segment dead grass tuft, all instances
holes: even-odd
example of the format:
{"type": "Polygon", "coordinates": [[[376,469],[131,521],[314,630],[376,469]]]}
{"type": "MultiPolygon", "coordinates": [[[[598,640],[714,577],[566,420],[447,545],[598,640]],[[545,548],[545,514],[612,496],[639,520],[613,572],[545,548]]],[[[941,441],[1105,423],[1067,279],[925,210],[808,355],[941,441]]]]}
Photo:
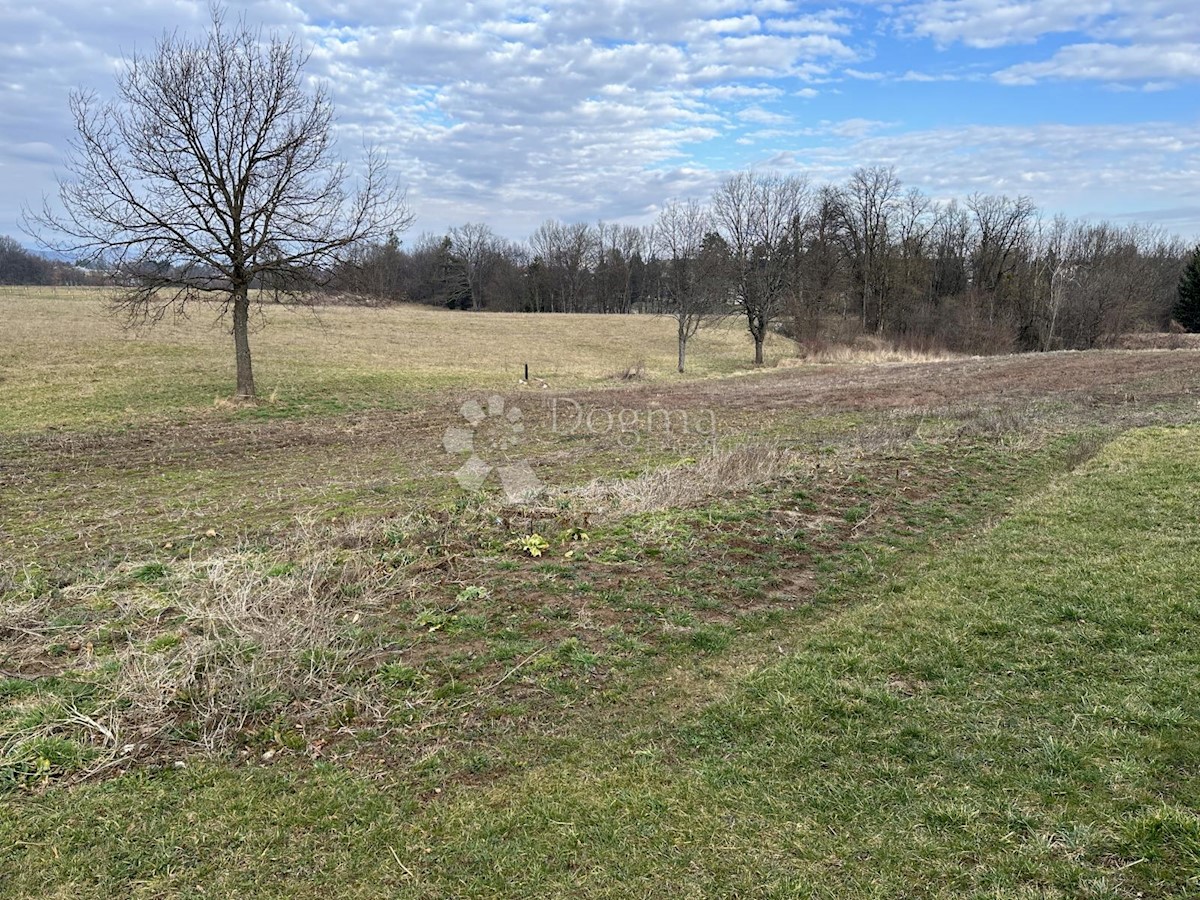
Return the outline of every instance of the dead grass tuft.
{"type": "Polygon", "coordinates": [[[643,380],[646,376],[646,368],[644,360],[639,360],[636,362],[631,363],[621,370],[612,374],[611,379],[619,381],[634,381],[643,380]]]}
{"type": "Polygon", "coordinates": [[[781,360],[780,365],[785,367],[809,364],[857,364],[874,365],[883,364],[936,362],[963,358],[964,355],[937,348],[909,346],[872,335],[859,335],[849,341],[839,342],[811,341],[800,346],[796,357],[781,360]]]}
{"type": "MultiPolygon", "coordinates": [[[[208,563],[198,590],[182,601],[180,615],[188,635],[171,658],[153,660],[159,664],[146,668],[152,657],[134,652],[122,661],[129,675],[150,674],[164,703],[149,707],[151,727],[173,703],[183,701],[189,720],[199,727],[200,742],[209,747],[225,744],[230,736],[267,717],[276,717],[286,706],[300,709],[303,719],[323,718],[334,705],[359,704],[363,698],[348,688],[348,678],[362,659],[378,649],[360,638],[358,623],[378,605],[370,572],[341,564],[333,551],[319,550],[303,558],[295,570],[286,574],[265,575],[253,560],[237,556],[218,558],[208,563]]],[[[147,692],[136,689],[137,677],[118,679],[135,687],[131,699],[145,702],[147,692]]]]}
{"type": "Polygon", "coordinates": [[[602,518],[617,518],[627,515],[671,508],[686,508],[711,498],[771,482],[795,466],[799,458],[795,451],[774,445],[751,444],[714,452],[697,460],[649,471],[635,477],[622,479],[602,478],[563,493],[571,502],[593,510],[602,518]]]}
{"type": "Polygon", "coordinates": [[[26,703],[38,712],[8,731],[0,748],[0,774],[35,770],[46,741],[72,741],[87,748],[86,773],[117,765],[182,739],[205,750],[228,747],[242,734],[283,717],[295,723],[324,722],[336,715],[381,716],[355,674],[365,661],[377,657],[381,649],[364,626],[379,606],[389,575],[315,539],[295,548],[296,565],[266,570],[259,554],[238,552],[178,564],[166,602],[120,569],[99,583],[71,585],[65,593],[36,588],[16,592],[0,609],[0,668],[44,674],[56,664],[47,647],[60,647],[57,680],[85,686],[86,703],[69,700],[42,683],[26,703]],[[65,598],[95,602],[103,596],[111,602],[101,638],[94,624],[58,625],[54,619],[65,598]]]}

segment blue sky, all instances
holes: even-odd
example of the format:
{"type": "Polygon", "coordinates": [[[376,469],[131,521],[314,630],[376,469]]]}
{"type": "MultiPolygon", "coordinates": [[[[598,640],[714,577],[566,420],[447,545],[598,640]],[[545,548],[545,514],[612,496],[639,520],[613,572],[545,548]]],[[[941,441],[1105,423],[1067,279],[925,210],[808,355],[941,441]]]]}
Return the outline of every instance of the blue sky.
{"type": "MultiPolygon", "coordinates": [[[[352,160],[366,141],[384,147],[418,217],[412,234],[483,220],[508,237],[524,238],[545,218],[643,223],[670,197],[703,196],[729,171],[751,166],[807,175],[814,183],[839,182],[858,165],[894,165],[902,180],[942,200],[982,192],[1030,196],[1046,213],[1151,223],[1191,240],[1200,238],[1200,27],[1193,0],[850,0],[834,3],[769,0],[490,2],[381,3],[362,0],[263,1],[228,4],[257,23],[298,32],[313,50],[309,72],[330,85],[338,114],[340,144],[352,160]]],[[[164,29],[200,30],[207,20],[207,4],[180,0],[134,0],[119,5],[73,0],[46,3],[39,9],[0,0],[0,233],[16,234],[19,207],[49,191],[69,133],[67,92],[78,85],[106,94],[123,53],[149,50],[164,29]]]]}

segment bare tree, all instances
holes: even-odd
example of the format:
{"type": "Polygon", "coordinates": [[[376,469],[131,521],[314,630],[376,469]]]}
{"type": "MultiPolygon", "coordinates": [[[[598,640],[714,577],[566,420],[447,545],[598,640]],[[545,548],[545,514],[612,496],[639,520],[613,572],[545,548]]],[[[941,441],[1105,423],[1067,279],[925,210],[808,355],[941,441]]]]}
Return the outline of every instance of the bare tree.
{"type": "Polygon", "coordinates": [[[933,280],[933,268],[931,260],[931,242],[940,212],[932,201],[916,188],[910,188],[896,210],[890,281],[893,287],[895,309],[889,310],[894,316],[902,321],[895,324],[911,324],[916,312],[932,302],[933,280]]]}
{"type": "Polygon", "coordinates": [[[26,284],[43,284],[51,282],[55,267],[48,261],[28,251],[10,236],[0,235],[0,284],[7,285],[26,284]]]}
{"type": "Polygon", "coordinates": [[[547,220],[530,236],[529,243],[536,260],[540,260],[546,274],[550,292],[550,311],[567,312],[580,312],[586,304],[586,291],[599,246],[598,238],[593,228],[585,223],[564,224],[555,220],[547,220]]]}
{"type": "Polygon", "coordinates": [[[1078,221],[1072,224],[1066,232],[1062,259],[1069,276],[1058,278],[1054,309],[1059,327],[1054,336],[1066,347],[1080,349],[1107,345],[1123,333],[1138,325],[1143,328],[1161,326],[1164,308],[1168,306],[1178,267],[1180,243],[1169,239],[1161,230],[1135,225],[1120,227],[1111,223],[1078,221]]]}
{"type": "Polygon", "coordinates": [[[461,260],[470,292],[472,309],[480,311],[486,304],[485,292],[501,258],[502,240],[485,223],[468,223],[450,230],[450,237],[454,253],[461,260]]]}
{"type": "Polygon", "coordinates": [[[755,343],[755,364],[764,363],[763,346],[768,329],[783,310],[792,278],[793,246],[803,238],[798,230],[804,226],[809,198],[808,182],[803,178],[772,173],[743,172],[729,177],[717,187],[712,199],[712,218],[729,248],[732,286],[736,303],[746,317],[748,328],[755,343]]]}
{"type": "Polygon", "coordinates": [[[1032,320],[1031,332],[1036,340],[1036,349],[1044,351],[1054,349],[1057,338],[1056,331],[1067,287],[1077,282],[1078,263],[1071,251],[1069,223],[1063,215],[1057,215],[1047,224],[1039,218],[1036,222],[1037,254],[1033,262],[1035,278],[1034,288],[1026,304],[1033,310],[1028,318],[1032,320]]]}
{"type": "Polygon", "coordinates": [[[806,229],[807,237],[801,254],[801,246],[798,242],[794,248],[792,304],[791,312],[793,336],[796,340],[812,342],[820,339],[822,312],[835,308],[837,300],[842,302],[840,312],[843,318],[847,315],[845,308],[847,293],[843,288],[843,271],[845,267],[838,239],[837,190],[827,184],[816,191],[806,229]]]}
{"type": "Polygon", "coordinates": [[[360,249],[339,268],[330,286],[334,289],[345,291],[374,303],[391,303],[402,299],[404,295],[403,275],[409,257],[401,247],[399,237],[392,233],[385,242],[365,245],[360,249]]]}
{"type": "MultiPolygon", "coordinates": [[[[972,285],[974,292],[986,305],[988,322],[994,325],[1004,312],[1019,312],[1022,296],[1028,292],[1021,276],[1026,274],[1026,264],[1034,253],[1038,211],[1030,198],[974,194],[967,199],[966,206],[974,217],[975,247],[972,263],[972,285]]],[[[1017,324],[1024,344],[1031,345],[1031,327],[1026,322],[1017,324]]]]}
{"type": "Polygon", "coordinates": [[[931,293],[935,301],[961,294],[967,290],[969,280],[967,268],[971,235],[971,225],[968,212],[960,206],[956,200],[952,200],[939,211],[931,241],[932,263],[933,267],[931,293]]]}
{"type": "Polygon", "coordinates": [[[404,229],[412,221],[402,194],[388,180],[385,159],[368,150],[356,192],[349,189],[346,165],[336,158],[332,137],[332,106],[326,89],[306,90],[303,71],[309,56],[292,37],[263,33],[240,19],[230,27],[221,9],[213,7],[209,32],[194,42],[176,33],[164,35],[150,54],[128,57],[116,78],[116,98],[104,103],[93,93],[76,91],[69,100],[76,130],[59,185],[60,211],[45,200],[39,212],[25,211],[26,226],[45,243],[79,254],[109,257],[119,288],[113,303],[134,321],[153,322],[196,301],[215,298],[232,321],[239,398],[256,395],[248,333],[252,304],[304,301],[314,286],[352,259],[362,246],[404,229]]]}
{"type": "Polygon", "coordinates": [[[693,198],[685,201],[672,200],[662,209],[653,226],[652,243],[664,266],[663,279],[665,314],[674,318],[677,325],[678,353],[678,373],[685,373],[687,341],[701,328],[728,314],[728,307],[720,301],[720,270],[722,261],[707,240],[711,234],[711,222],[707,210],[693,198]]]}
{"type": "Polygon", "coordinates": [[[641,227],[627,225],[607,224],[602,221],[597,224],[595,231],[598,246],[596,274],[596,298],[600,312],[629,313],[632,307],[635,273],[646,245],[647,235],[641,227]]]}
{"type": "Polygon", "coordinates": [[[530,305],[530,293],[528,279],[528,268],[530,264],[530,254],[527,246],[523,243],[500,238],[497,246],[498,258],[492,278],[493,289],[489,301],[498,309],[510,311],[525,311],[530,305]]]}
{"type": "Polygon", "coordinates": [[[893,168],[871,167],[856,170],[840,193],[840,232],[859,298],[862,328],[870,332],[884,332],[887,322],[888,282],[888,256],[894,219],[901,205],[901,183],[893,168]]]}

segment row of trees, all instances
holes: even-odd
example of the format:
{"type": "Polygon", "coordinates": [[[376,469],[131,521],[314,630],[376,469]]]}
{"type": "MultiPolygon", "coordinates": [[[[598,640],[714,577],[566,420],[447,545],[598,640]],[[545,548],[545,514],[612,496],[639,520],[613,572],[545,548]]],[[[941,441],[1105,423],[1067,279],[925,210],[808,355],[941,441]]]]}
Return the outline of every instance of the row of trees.
{"type": "Polygon", "coordinates": [[[471,223],[403,248],[396,239],[370,249],[345,272],[341,287],[381,298],[471,309],[617,313],[638,311],[675,315],[679,320],[681,366],[687,338],[713,316],[732,313],[743,315],[760,363],[764,338],[775,327],[803,341],[852,330],[973,352],[1095,347],[1129,330],[1167,328],[1186,251],[1181,242],[1154,228],[1045,217],[1028,198],[975,194],[962,201],[936,202],[915,188],[906,190],[891,168],[860,168],[842,185],[814,187],[801,177],[749,171],[728,177],[706,201],[671,201],[649,227],[547,221],[524,243],[505,240],[483,224],[471,223]]]}
{"type": "MultiPolygon", "coordinates": [[[[308,54],[291,35],[265,34],[242,19],[231,25],[220,7],[213,7],[209,31],[198,41],[167,33],[150,54],[134,54],[118,69],[115,96],[106,101],[87,91],[71,94],[75,130],[56,199],[24,212],[27,231],[69,258],[101,260],[116,287],[114,305],[136,321],[152,321],[197,302],[215,302],[232,327],[239,397],[255,396],[248,323],[255,302],[304,303],[323,288],[383,299],[476,309],[665,314],[676,318],[681,372],[689,338],[715,317],[741,315],[762,363],[764,338],[775,328],[802,340],[818,340],[834,326],[972,351],[1093,346],[1134,327],[1166,325],[1183,261],[1183,247],[1151,229],[1045,219],[1027,199],[980,195],[944,204],[903,186],[891,168],[861,168],[843,185],[815,187],[802,177],[750,171],[729,176],[706,200],[669,201],[650,227],[547,221],[522,243],[505,240],[483,224],[471,223],[404,248],[399,240],[412,214],[374,150],[353,179],[334,149],[330,95],[304,76],[308,54]]],[[[0,260],[31,261],[5,244],[0,260]]]]}
{"type": "Polygon", "coordinates": [[[47,286],[101,284],[104,279],[100,272],[50,259],[30,251],[10,236],[0,235],[0,285],[43,285],[47,286]]]}

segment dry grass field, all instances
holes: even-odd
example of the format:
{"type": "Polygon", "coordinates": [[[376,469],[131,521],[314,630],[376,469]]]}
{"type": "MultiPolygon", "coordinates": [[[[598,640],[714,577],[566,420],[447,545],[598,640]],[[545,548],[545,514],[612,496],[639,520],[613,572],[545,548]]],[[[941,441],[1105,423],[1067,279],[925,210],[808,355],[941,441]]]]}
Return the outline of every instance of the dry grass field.
{"type": "MultiPolygon", "coordinates": [[[[594,387],[639,364],[649,380],[675,376],[674,322],[655,317],[537,315],[456,313],[409,306],[375,309],[335,306],[319,308],[267,308],[251,341],[261,392],[282,416],[373,408],[408,408],[447,388],[504,389],[515,387],[528,363],[531,375],[557,388],[594,387]]],[[[145,331],[129,331],[121,320],[105,313],[101,292],[84,289],[0,289],[0,318],[7,334],[0,346],[0,370],[5,401],[0,413],[0,430],[9,432],[53,426],[88,426],[196,416],[232,393],[233,365],[232,340],[213,310],[196,309],[186,321],[168,321],[145,331]]],[[[691,377],[726,375],[748,367],[754,350],[739,321],[695,337],[691,349],[691,377]]],[[[781,339],[768,346],[772,356],[795,355],[791,343],[781,339]]]]}
{"type": "Polygon", "coordinates": [[[671,321],[647,317],[477,315],[408,308],[273,312],[253,341],[262,402],[232,405],[232,342],[201,315],[133,336],[106,317],[94,292],[0,293],[0,755],[0,896],[441,896],[1192,897],[1200,890],[1200,721],[1196,718],[1200,350],[1099,351],[986,358],[911,357],[877,345],[807,359],[777,337],[765,371],[748,371],[751,346],[735,322],[694,339],[688,376],[675,375],[671,321]],[[544,487],[529,503],[506,499],[499,476],[520,469],[544,487]],[[480,485],[455,478],[473,453],[494,469],[480,485]]]}

